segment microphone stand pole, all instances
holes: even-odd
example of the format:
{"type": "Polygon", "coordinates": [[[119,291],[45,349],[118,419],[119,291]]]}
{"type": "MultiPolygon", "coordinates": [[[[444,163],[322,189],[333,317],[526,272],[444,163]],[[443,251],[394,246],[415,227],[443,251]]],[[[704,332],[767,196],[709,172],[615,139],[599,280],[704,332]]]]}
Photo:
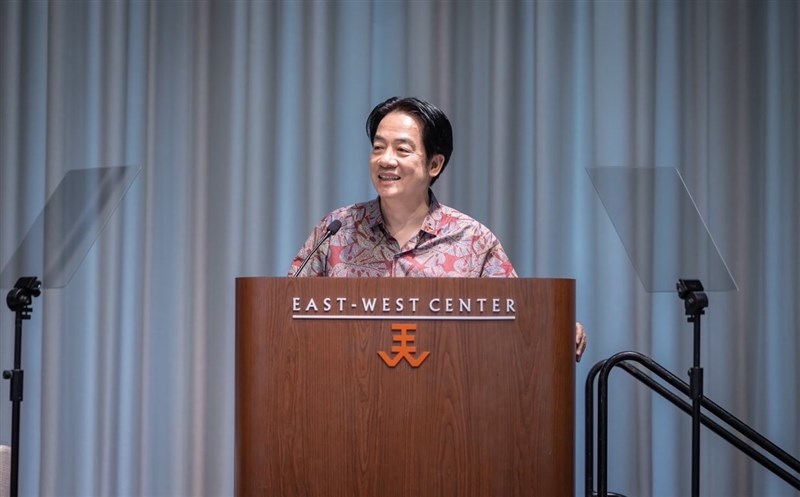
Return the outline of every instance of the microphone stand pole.
{"type": "Polygon", "coordinates": [[[14,289],[10,291],[7,297],[7,303],[10,309],[16,313],[15,323],[14,365],[12,370],[5,370],[2,375],[4,379],[10,380],[10,400],[12,404],[12,430],[10,478],[10,497],[18,497],[19,451],[21,403],[23,399],[24,379],[24,372],[21,366],[22,328],[22,321],[30,319],[32,310],[31,306],[32,298],[39,296],[41,283],[34,277],[26,277],[19,279],[14,289]]]}

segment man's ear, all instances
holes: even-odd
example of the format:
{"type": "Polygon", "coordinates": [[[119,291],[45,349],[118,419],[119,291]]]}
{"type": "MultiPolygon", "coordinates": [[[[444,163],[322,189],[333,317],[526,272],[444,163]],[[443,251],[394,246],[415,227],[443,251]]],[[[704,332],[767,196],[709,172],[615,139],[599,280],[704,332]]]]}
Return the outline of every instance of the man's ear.
{"type": "Polygon", "coordinates": [[[435,154],[431,159],[428,173],[431,178],[435,178],[442,172],[444,163],[444,156],[441,154],[435,154]]]}

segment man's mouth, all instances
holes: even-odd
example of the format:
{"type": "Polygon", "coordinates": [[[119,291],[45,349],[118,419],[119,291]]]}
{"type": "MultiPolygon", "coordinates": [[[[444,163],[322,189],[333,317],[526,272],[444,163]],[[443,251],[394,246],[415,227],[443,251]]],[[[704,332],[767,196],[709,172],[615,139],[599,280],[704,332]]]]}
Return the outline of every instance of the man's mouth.
{"type": "Polygon", "coordinates": [[[380,180],[385,181],[396,181],[400,179],[400,177],[396,175],[388,174],[379,174],[378,176],[380,180]]]}

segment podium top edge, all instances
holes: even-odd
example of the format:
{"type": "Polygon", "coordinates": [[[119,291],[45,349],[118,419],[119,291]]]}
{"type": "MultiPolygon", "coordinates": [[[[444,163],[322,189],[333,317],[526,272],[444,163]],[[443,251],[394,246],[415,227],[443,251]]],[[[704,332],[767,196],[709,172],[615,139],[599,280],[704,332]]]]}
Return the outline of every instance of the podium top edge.
{"type": "Polygon", "coordinates": [[[451,281],[497,281],[555,281],[575,282],[576,278],[554,277],[529,277],[507,278],[493,278],[489,277],[483,278],[457,277],[299,277],[297,278],[289,276],[239,276],[234,279],[240,281],[265,280],[286,280],[295,279],[302,280],[319,279],[343,281],[353,281],[392,280],[415,280],[428,281],[432,280],[451,281]]]}

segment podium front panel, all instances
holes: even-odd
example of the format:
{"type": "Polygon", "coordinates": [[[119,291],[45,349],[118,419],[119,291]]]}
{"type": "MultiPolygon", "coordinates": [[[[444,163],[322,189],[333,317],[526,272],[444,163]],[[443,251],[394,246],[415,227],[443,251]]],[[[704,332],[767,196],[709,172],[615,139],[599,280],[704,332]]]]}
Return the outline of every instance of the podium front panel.
{"type": "Polygon", "coordinates": [[[436,496],[447,497],[574,495],[574,281],[565,279],[309,278],[238,278],[237,282],[235,484],[237,495],[348,497],[436,496]]]}

